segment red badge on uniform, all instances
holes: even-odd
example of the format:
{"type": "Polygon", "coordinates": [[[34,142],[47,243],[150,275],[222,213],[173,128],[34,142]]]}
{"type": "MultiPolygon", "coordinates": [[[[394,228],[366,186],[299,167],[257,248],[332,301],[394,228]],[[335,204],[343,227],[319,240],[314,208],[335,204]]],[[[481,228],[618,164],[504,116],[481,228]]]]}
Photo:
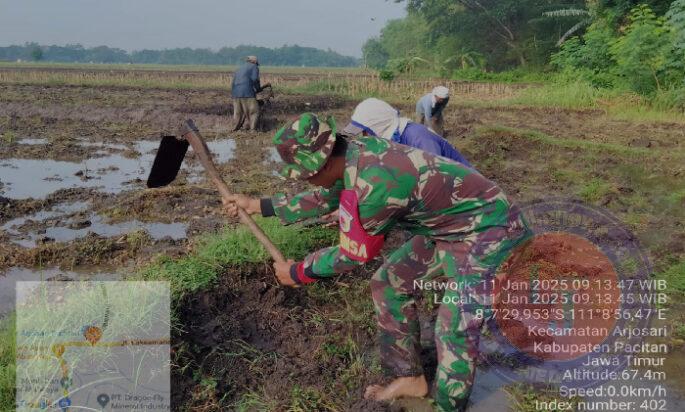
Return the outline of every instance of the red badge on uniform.
{"type": "Polygon", "coordinates": [[[340,238],[340,249],[343,254],[353,260],[364,262],[370,260],[379,254],[384,242],[384,235],[370,235],[366,232],[359,219],[358,200],[355,190],[343,190],[340,197],[339,216],[340,238]]]}

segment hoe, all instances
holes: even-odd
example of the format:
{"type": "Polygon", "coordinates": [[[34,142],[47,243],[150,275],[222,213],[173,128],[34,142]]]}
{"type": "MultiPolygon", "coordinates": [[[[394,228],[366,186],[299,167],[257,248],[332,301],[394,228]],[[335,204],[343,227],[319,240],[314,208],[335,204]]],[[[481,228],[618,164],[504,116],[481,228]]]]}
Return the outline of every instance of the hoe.
{"type": "MultiPolygon", "coordinates": [[[[173,136],[164,136],[154,161],[147,183],[148,188],[156,188],[166,186],[175,179],[180,169],[189,145],[193,148],[205,170],[223,198],[231,197],[231,192],[219,173],[214,163],[210,152],[204,140],[200,134],[192,119],[184,122],[180,130],[180,138],[173,136]]],[[[240,221],[248,227],[257,239],[266,249],[275,261],[284,263],[285,259],[282,254],[250,216],[242,209],[238,207],[238,214],[240,221]]]]}

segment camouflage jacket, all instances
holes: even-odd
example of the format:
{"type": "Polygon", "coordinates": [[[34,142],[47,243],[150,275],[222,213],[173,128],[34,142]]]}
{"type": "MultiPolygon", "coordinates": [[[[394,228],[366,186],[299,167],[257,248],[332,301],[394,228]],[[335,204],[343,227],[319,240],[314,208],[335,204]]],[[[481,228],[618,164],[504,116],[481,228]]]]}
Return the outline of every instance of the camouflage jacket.
{"type": "MultiPolygon", "coordinates": [[[[331,213],[338,208],[340,190],[351,189],[356,191],[359,201],[359,218],[366,232],[371,235],[385,234],[394,227],[430,237],[436,240],[455,241],[494,226],[509,226],[511,208],[510,203],[499,187],[475,171],[449,159],[431,154],[411,147],[372,137],[366,137],[349,142],[346,157],[346,167],[343,181],[338,181],[333,188],[300,193],[295,195],[278,194],[262,205],[265,216],[277,215],[284,223],[291,223],[331,213]]],[[[305,258],[303,266],[307,277],[322,278],[352,269],[361,263],[350,259],[341,253],[338,245],[316,251],[305,258]]]]}

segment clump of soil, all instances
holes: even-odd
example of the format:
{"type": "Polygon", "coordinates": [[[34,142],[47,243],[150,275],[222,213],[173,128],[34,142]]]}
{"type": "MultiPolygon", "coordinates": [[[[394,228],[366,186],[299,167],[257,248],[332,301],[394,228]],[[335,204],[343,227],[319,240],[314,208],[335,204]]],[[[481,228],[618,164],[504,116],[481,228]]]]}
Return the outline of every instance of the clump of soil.
{"type": "Polygon", "coordinates": [[[125,193],[119,196],[116,201],[102,202],[97,205],[95,209],[115,222],[135,219],[165,223],[169,223],[180,220],[181,217],[189,217],[200,216],[205,220],[210,216],[215,217],[221,204],[220,198],[214,189],[187,185],[174,185],[167,188],[154,190],[146,190],[125,193]]]}

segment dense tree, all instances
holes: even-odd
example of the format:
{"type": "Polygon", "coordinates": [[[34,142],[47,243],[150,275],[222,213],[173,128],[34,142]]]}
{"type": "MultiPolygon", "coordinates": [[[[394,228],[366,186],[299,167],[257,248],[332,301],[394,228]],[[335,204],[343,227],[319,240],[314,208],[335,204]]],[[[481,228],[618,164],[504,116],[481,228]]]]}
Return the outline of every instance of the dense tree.
{"type": "Polygon", "coordinates": [[[364,44],[362,49],[363,55],[363,59],[365,66],[377,69],[380,69],[386,66],[389,59],[389,55],[378,38],[371,38],[364,44]]]}
{"type": "Polygon", "coordinates": [[[672,4],[666,16],[668,24],[669,24],[672,30],[673,42],[674,49],[670,63],[673,67],[674,70],[685,71],[685,0],[675,0],[672,4]]]}
{"type": "Polygon", "coordinates": [[[43,56],[43,52],[41,48],[39,47],[34,47],[31,51],[31,55],[33,60],[35,61],[39,61],[42,60],[43,56]]]}
{"type": "Polygon", "coordinates": [[[232,48],[225,47],[218,50],[182,48],[159,50],[142,50],[129,53],[124,50],[105,46],[86,48],[80,45],[53,46],[41,46],[35,43],[28,43],[23,46],[16,46],[0,47],[0,60],[41,60],[54,62],[107,63],[191,64],[223,65],[228,64],[238,64],[244,61],[245,56],[252,55],[258,55],[261,63],[267,65],[351,67],[359,65],[359,60],[355,58],[341,55],[329,49],[325,50],[294,45],[277,48],[270,48],[251,46],[240,46],[232,48]],[[36,49],[41,52],[40,59],[36,59],[36,49]]]}
{"type": "Polygon", "coordinates": [[[576,81],[587,82],[596,87],[613,88],[636,92],[656,101],[663,107],[685,109],[685,0],[394,0],[406,3],[408,14],[406,18],[389,22],[378,37],[369,40],[364,47],[365,60],[370,66],[401,73],[406,72],[469,79],[509,78],[517,79],[527,72],[555,69],[561,73],[556,79],[561,82],[576,81]],[[486,72],[517,69],[507,74],[494,74],[486,72]]]}
{"type": "Polygon", "coordinates": [[[646,95],[653,95],[663,92],[673,92],[673,96],[682,96],[676,89],[683,87],[685,79],[685,0],[677,0],[672,3],[665,15],[660,16],[646,4],[640,4],[632,8],[626,16],[621,18],[622,23],[620,27],[615,27],[615,15],[601,14],[583,36],[570,39],[562,46],[560,51],[552,56],[551,62],[563,71],[572,72],[574,76],[586,79],[598,86],[610,86],[624,88],[646,95]]]}
{"type": "Polygon", "coordinates": [[[410,13],[417,13],[430,22],[428,26],[430,38],[435,42],[442,37],[452,37],[460,40],[462,47],[466,47],[485,56],[489,68],[498,69],[516,66],[544,65],[562,34],[585,17],[576,15],[559,16],[555,18],[545,17],[544,13],[556,10],[576,8],[583,9],[586,3],[581,0],[542,1],[536,0],[408,0],[408,9],[410,13]]]}
{"type": "Polygon", "coordinates": [[[597,8],[598,12],[606,16],[613,24],[620,24],[627,20],[631,10],[638,5],[643,4],[649,6],[650,10],[654,11],[656,15],[663,15],[669,8],[673,0],[590,0],[587,2],[597,8]]]}
{"type": "Polygon", "coordinates": [[[621,76],[630,88],[640,93],[649,93],[662,87],[665,73],[667,57],[670,46],[670,41],[664,19],[658,17],[646,4],[641,4],[632,10],[629,17],[629,24],[625,31],[624,35],[617,39],[613,44],[610,51],[616,63],[616,73],[621,76]]]}
{"type": "Polygon", "coordinates": [[[364,57],[370,67],[378,68],[387,66],[404,71],[415,63],[412,59],[417,57],[426,58],[430,50],[430,43],[428,25],[422,17],[416,14],[411,14],[403,19],[390,20],[383,29],[379,37],[370,39],[363,47],[364,57]]]}

